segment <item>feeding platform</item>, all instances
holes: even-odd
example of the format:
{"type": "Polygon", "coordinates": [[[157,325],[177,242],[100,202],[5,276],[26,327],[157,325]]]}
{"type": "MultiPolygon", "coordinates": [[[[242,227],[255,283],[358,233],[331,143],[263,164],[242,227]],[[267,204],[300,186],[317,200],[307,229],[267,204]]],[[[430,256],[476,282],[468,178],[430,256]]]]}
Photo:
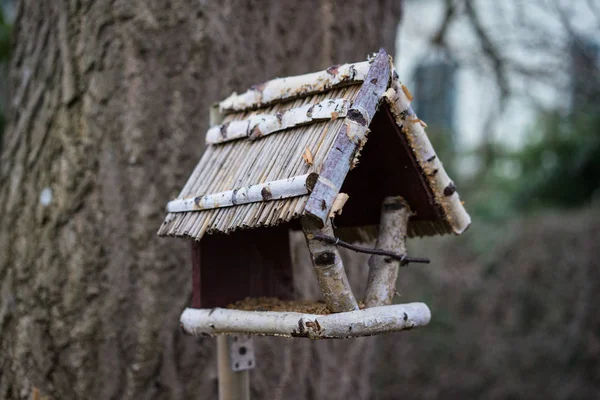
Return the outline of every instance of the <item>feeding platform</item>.
{"type": "Polygon", "coordinates": [[[211,112],[211,126],[205,136],[206,150],[179,195],[167,204],[167,214],[158,235],[192,239],[193,284],[193,303],[181,315],[181,324],[185,332],[198,335],[249,334],[300,337],[314,339],[355,337],[398,331],[427,325],[432,315],[424,303],[392,304],[399,268],[410,262],[423,261],[406,255],[406,237],[463,233],[471,222],[452,181],[446,173],[425,132],[426,124],[418,118],[410,105],[412,97],[394,70],[391,58],[382,50],[367,61],[333,66],[323,71],[273,80],[257,85],[240,94],[233,94],[216,105],[211,112]],[[293,289],[289,236],[291,230],[303,230],[322,295],[322,309],[300,309],[293,302],[293,289]],[[374,232],[371,237],[377,240],[370,259],[367,289],[358,302],[349,285],[338,250],[341,245],[359,251],[366,251],[358,245],[345,242],[363,238],[365,232],[374,232]],[[279,298],[282,302],[278,308],[249,309],[238,302],[247,298],[279,298]]]}

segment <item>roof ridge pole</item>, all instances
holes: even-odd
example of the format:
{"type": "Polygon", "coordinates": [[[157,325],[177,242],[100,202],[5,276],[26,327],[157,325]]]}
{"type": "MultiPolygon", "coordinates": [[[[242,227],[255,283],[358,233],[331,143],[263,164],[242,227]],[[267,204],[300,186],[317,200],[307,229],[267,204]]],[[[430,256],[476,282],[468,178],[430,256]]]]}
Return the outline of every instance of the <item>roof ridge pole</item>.
{"type": "Polygon", "coordinates": [[[303,217],[301,221],[303,230],[312,259],[313,264],[320,287],[325,301],[330,311],[334,313],[352,311],[359,309],[358,304],[353,294],[338,250],[335,244],[327,243],[319,240],[314,237],[314,233],[321,233],[326,235],[333,236],[333,231],[331,222],[326,223],[322,228],[318,227],[313,219],[303,217]]]}
{"type": "MultiPolygon", "coordinates": [[[[408,204],[401,196],[385,197],[382,206],[376,249],[392,250],[403,254],[407,254],[406,243],[408,221],[412,213],[408,204]]],[[[364,301],[367,308],[392,304],[393,298],[396,291],[396,282],[402,261],[387,256],[377,255],[372,255],[368,262],[370,267],[364,301]]]]}

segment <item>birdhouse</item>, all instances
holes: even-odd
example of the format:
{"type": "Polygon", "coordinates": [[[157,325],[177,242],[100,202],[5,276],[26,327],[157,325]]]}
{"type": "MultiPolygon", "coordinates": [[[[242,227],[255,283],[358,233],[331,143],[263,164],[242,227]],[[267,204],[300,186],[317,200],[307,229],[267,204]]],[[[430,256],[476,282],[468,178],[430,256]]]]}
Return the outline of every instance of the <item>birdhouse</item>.
{"type": "Polygon", "coordinates": [[[470,225],[470,218],[463,207],[455,186],[446,173],[425,132],[425,123],[419,119],[410,106],[412,95],[400,81],[387,54],[381,50],[367,61],[333,66],[323,71],[297,76],[275,79],[252,87],[244,93],[230,95],[211,110],[211,126],[205,136],[206,150],[178,197],[167,204],[167,214],[158,235],[192,239],[192,303],[180,317],[184,331],[195,335],[252,334],[313,338],[343,338],[379,334],[427,325],[431,313],[424,303],[392,304],[399,268],[407,263],[425,261],[406,254],[406,237],[462,233],[470,225]],[[289,241],[290,230],[303,230],[324,301],[320,306],[299,307],[292,297],[293,279],[289,241]],[[340,246],[371,254],[366,293],[352,293],[338,250],[340,246]],[[351,242],[358,232],[375,232],[376,244],[374,250],[351,242]]]}

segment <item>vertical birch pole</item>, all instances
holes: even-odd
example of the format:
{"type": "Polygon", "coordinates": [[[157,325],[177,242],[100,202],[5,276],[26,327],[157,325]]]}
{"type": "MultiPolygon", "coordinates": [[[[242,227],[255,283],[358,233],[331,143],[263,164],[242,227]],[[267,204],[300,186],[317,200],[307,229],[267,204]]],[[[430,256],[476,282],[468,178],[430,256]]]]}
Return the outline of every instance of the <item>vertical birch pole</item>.
{"type": "Polygon", "coordinates": [[[358,304],[351,290],[343,264],[342,260],[335,245],[316,240],[311,234],[316,232],[330,236],[334,236],[333,230],[330,221],[322,228],[318,228],[316,224],[310,219],[302,218],[302,225],[303,229],[311,255],[313,264],[324,299],[330,311],[334,313],[352,311],[359,309],[358,304]]]}
{"type": "MultiPolygon", "coordinates": [[[[404,199],[399,197],[386,197],[383,202],[382,206],[379,229],[376,248],[406,254],[406,238],[408,221],[411,214],[410,208],[404,199]]],[[[365,295],[365,304],[366,308],[391,304],[396,290],[396,282],[401,261],[392,259],[388,257],[379,255],[372,255],[369,260],[369,273],[367,287],[365,295]]]]}

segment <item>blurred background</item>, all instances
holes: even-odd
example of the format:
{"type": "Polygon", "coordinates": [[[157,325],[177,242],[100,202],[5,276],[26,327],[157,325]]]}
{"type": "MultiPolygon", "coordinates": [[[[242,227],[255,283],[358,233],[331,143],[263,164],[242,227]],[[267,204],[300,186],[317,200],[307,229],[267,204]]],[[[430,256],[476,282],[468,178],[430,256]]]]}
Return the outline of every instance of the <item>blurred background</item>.
{"type": "Polygon", "coordinates": [[[596,1],[405,1],[404,16],[398,33],[396,64],[415,98],[417,114],[428,123],[428,134],[454,180],[474,223],[462,237],[411,241],[411,250],[416,254],[432,254],[433,266],[401,273],[398,290],[402,301],[425,299],[434,314],[431,325],[406,341],[406,337],[385,337],[380,345],[392,347],[398,352],[380,351],[380,371],[390,371],[379,376],[376,399],[394,399],[407,389],[418,398],[555,399],[591,399],[600,397],[600,320],[597,307],[600,302],[600,92],[600,3],[596,1]]]}
{"type": "MultiPolygon", "coordinates": [[[[213,45],[228,34],[227,24],[235,20],[236,3],[189,5],[201,9],[196,16],[167,6],[149,17],[153,5],[113,15],[116,26],[133,21],[137,30],[125,31],[124,37],[132,37],[135,60],[151,60],[146,64],[125,64],[126,77],[143,92],[134,101],[173,92],[162,108],[177,111],[150,139],[139,139],[155,127],[143,124],[144,117],[151,121],[156,108],[134,109],[133,138],[123,145],[125,171],[148,157],[153,164],[158,140],[169,150],[186,145],[182,138],[166,139],[170,132],[203,131],[206,121],[180,122],[231,91],[271,76],[307,72],[324,63],[355,61],[352,44],[343,43],[343,35],[365,35],[360,54],[395,40],[395,63],[401,78],[414,94],[416,112],[428,125],[427,132],[473,219],[472,227],[461,237],[415,239],[408,243],[411,254],[431,257],[432,265],[401,270],[397,302],[424,301],[431,307],[433,318],[428,328],[354,342],[374,359],[369,366],[344,373],[333,359],[346,345],[291,345],[261,339],[259,346],[266,360],[253,374],[253,393],[256,398],[337,398],[337,390],[347,398],[394,399],[600,399],[600,209],[600,0],[405,0],[401,2],[364,2],[355,8],[321,5],[305,14],[333,27],[333,38],[315,39],[308,33],[282,39],[282,44],[314,40],[318,64],[292,65],[288,61],[269,64],[270,54],[284,61],[307,55],[283,45],[247,62],[247,70],[208,82],[206,94],[192,91],[188,82],[172,80],[154,91],[154,78],[188,73],[192,83],[249,54],[213,45]],[[187,17],[215,21],[208,39],[198,39],[190,28],[178,36],[172,34],[187,17]],[[164,28],[171,36],[157,52],[169,54],[183,69],[163,70],[152,43],[164,28]],[[196,72],[177,57],[184,52],[213,52],[196,72]],[[354,12],[363,13],[364,26],[352,19],[348,29],[334,28],[336,16],[354,12]],[[313,354],[312,361],[303,358],[304,373],[280,367],[298,361],[295,351],[313,354]],[[181,99],[202,106],[175,108],[181,99]],[[364,13],[362,8],[379,7],[380,13],[364,13]],[[195,44],[190,49],[180,44],[188,39],[195,44]],[[147,32],[152,37],[136,36],[130,32],[147,32]],[[148,71],[148,80],[134,81],[148,71]],[[352,383],[358,373],[367,377],[352,383]]],[[[177,247],[177,255],[162,256],[153,236],[163,214],[141,207],[138,216],[151,220],[128,246],[149,256],[139,259],[119,258],[131,276],[123,276],[106,266],[117,250],[107,244],[91,255],[110,284],[142,275],[143,266],[160,261],[163,275],[132,282],[134,309],[118,327],[128,332],[121,341],[95,324],[85,336],[78,330],[59,331],[77,338],[77,346],[61,345],[50,317],[64,314],[44,299],[35,306],[52,310],[31,318],[41,327],[30,332],[18,295],[33,284],[31,254],[39,254],[45,267],[63,259],[56,255],[43,258],[42,251],[5,237],[0,242],[3,290],[0,321],[5,337],[25,337],[2,346],[4,372],[0,369],[0,398],[27,398],[36,393],[53,398],[145,398],[212,398],[216,388],[214,367],[199,369],[198,362],[213,365],[213,345],[165,332],[164,326],[177,327],[177,318],[189,295],[186,278],[167,279],[166,284],[176,289],[164,291],[162,276],[174,276],[176,266],[188,259],[187,248],[177,247]],[[95,363],[111,340],[120,343],[124,356],[114,355],[108,367],[97,367],[95,363]],[[103,387],[113,375],[118,390],[101,389],[82,374],[98,373],[103,387]],[[67,349],[95,354],[94,358],[61,356],[67,349]],[[137,297],[163,295],[148,308],[137,297]],[[153,349],[167,348],[165,356],[144,354],[144,346],[153,349]],[[151,315],[160,312],[160,321],[152,321],[151,315]],[[33,351],[22,345],[31,342],[33,351]]],[[[24,23],[10,45],[18,5],[13,0],[2,0],[0,20],[0,147],[5,154],[3,205],[14,191],[6,189],[16,173],[9,167],[12,140],[3,140],[6,114],[14,118],[13,129],[18,129],[19,112],[9,110],[21,81],[30,79],[24,63],[11,60],[11,53],[34,25],[24,23]]],[[[172,183],[151,182],[149,193],[154,206],[175,193],[198,158],[195,152],[157,161],[160,165],[182,163],[172,183]]],[[[96,190],[123,191],[126,184],[111,176],[93,178],[81,173],[78,178],[96,190]],[[118,188],[101,189],[100,183],[120,181],[118,188]]],[[[84,115],[89,102],[107,105],[116,94],[99,90],[89,99],[82,94],[84,115]]],[[[292,20],[300,17],[276,2],[267,6],[273,15],[292,20]]],[[[43,234],[66,243],[76,238],[59,236],[67,214],[59,214],[56,230],[43,234]]],[[[50,213],[35,211],[30,219],[40,226],[56,220],[50,213]]],[[[74,230],[83,237],[100,237],[115,227],[110,225],[100,231],[74,230]]],[[[20,226],[21,214],[3,222],[5,233],[20,226]]],[[[256,19],[265,13],[259,4],[242,7],[256,19]]],[[[117,305],[97,320],[105,322],[124,311],[117,305]]],[[[267,33],[271,38],[294,28],[283,23],[267,33]]],[[[365,264],[367,259],[346,254],[347,263],[365,264]]],[[[92,90],[107,79],[121,79],[109,75],[89,84],[92,90]]],[[[76,214],[88,202],[62,208],[76,214]]],[[[85,60],[86,48],[73,46],[75,54],[85,60]]],[[[101,22],[97,31],[113,29],[110,22],[101,22]]],[[[35,206],[43,184],[30,196],[35,206]]],[[[85,167],[96,171],[111,160],[85,167]]],[[[314,282],[300,275],[300,287],[314,282]]],[[[256,34],[242,31],[236,41],[256,34]]],[[[70,314],[87,313],[73,305],[70,314]]],[[[35,44],[28,40],[26,52],[32,52],[35,44]]],[[[102,51],[117,51],[107,42],[102,51]]],[[[28,15],[27,7],[21,4],[20,15],[28,15]]],[[[56,197],[60,186],[51,184],[56,197]]],[[[120,296],[121,306],[130,300],[120,296]]],[[[104,213],[95,222],[104,223],[104,213]]]]}

